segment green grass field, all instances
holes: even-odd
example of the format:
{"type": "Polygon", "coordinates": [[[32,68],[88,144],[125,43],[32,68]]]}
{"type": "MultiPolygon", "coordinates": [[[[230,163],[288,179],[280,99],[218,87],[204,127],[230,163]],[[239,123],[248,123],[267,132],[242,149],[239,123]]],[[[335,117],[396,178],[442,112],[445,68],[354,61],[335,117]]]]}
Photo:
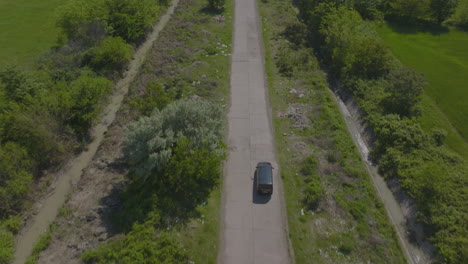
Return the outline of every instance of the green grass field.
{"type": "Polygon", "coordinates": [[[6,64],[17,64],[23,66],[31,66],[37,58],[40,55],[49,49],[56,42],[58,30],[55,26],[57,8],[69,0],[49,0],[45,1],[21,0],[0,0],[0,66],[6,64]]]}
{"type": "Polygon", "coordinates": [[[446,142],[448,146],[466,157],[468,157],[468,69],[468,33],[449,28],[437,27],[402,27],[388,24],[378,27],[378,32],[390,47],[395,56],[405,65],[413,68],[420,72],[424,73],[427,81],[426,93],[423,97],[422,104],[423,114],[420,120],[421,125],[427,130],[438,127],[448,131],[448,136],[446,142]]]}

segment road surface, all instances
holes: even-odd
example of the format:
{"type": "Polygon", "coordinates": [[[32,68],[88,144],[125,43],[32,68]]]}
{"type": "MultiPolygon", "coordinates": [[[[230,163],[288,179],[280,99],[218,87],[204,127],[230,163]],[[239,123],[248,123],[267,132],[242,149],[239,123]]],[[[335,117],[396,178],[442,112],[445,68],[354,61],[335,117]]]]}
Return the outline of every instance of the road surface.
{"type": "Polygon", "coordinates": [[[274,143],[265,79],[262,38],[258,12],[255,0],[236,0],[234,25],[233,48],[231,71],[231,103],[228,118],[228,143],[229,153],[225,169],[223,197],[223,209],[221,239],[221,249],[219,255],[219,263],[226,264],[233,264],[290,263],[287,234],[287,221],[285,215],[282,186],[278,171],[274,143]],[[272,195],[263,196],[257,195],[254,189],[254,175],[256,164],[260,161],[267,161],[272,163],[274,168],[274,190],[272,195]]]}

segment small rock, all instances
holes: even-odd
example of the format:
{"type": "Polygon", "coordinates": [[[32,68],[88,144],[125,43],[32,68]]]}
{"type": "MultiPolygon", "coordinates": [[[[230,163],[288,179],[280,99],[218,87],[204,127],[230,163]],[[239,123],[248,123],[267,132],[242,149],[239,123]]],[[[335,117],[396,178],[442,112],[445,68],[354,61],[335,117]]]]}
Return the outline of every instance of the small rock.
{"type": "Polygon", "coordinates": [[[98,169],[102,169],[101,170],[106,168],[107,166],[107,164],[101,161],[97,161],[96,164],[95,164],[98,169]]]}
{"type": "Polygon", "coordinates": [[[92,214],[91,215],[87,215],[85,219],[86,219],[87,223],[88,222],[94,221],[97,217],[96,215],[92,214]]]}

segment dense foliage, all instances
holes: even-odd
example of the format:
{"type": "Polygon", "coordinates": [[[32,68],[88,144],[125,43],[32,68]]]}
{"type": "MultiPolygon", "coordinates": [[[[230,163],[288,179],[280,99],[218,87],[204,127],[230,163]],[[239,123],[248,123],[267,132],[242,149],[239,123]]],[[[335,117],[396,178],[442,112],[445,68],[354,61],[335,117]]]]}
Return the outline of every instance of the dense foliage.
{"type": "MultiPolygon", "coordinates": [[[[419,219],[428,225],[427,232],[439,250],[445,263],[461,263],[466,257],[468,242],[468,228],[464,220],[468,217],[464,201],[468,200],[466,189],[468,177],[468,168],[466,161],[443,146],[444,131],[436,128],[431,132],[426,132],[420,127],[415,118],[420,114],[419,103],[425,82],[423,76],[411,69],[400,65],[383,42],[378,36],[370,23],[362,19],[360,14],[353,7],[358,6],[352,1],[340,5],[337,1],[305,1],[299,1],[301,15],[313,40],[312,44],[321,52],[323,62],[330,67],[330,74],[344,90],[353,95],[361,108],[367,114],[366,118],[375,133],[375,146],[371,153],[372,159],[380,164],[380,172],[388,178],[396,177],[406,192],[417,201],[419,212],[419,219]]],[[[437,1],[402,1],[394,0],[385,5],[380,6],[382,12],[406,20],[411,18],[418,19],[426,19],[430,8],[441,11],[452,8],[449,4],[454,2],[448,1],[441,3],[437,1]]],[[[449,12],[435,16],[439,22],[448,17],[449,12]]]]}
{"type": "Polygon", "coordinates": [[[136,263],[147,264],[159,263],[164,264],[179,264],[189,263],[189,257],[186,251],[179,246],[178,242],[163,232],[157,232],[154,226],[154,221],[150,220],[142,224],[135,224],[132,230],[122,239],[109,242],[100,246],[96,249],[85,252],[82,256],[82,260],[86,263],[105,264],[111,264],[115,263],[130,264],[136,263]]]}
{"type": "Polygon", "coordinates": [[[355,10],[365,19],[380,20],[384,17],[396,21],[407,23],[432,23],[441,24],[445,22],[462,27],[466,27],[466,22],[468,18],[467,5],[468,7],[468,1],[464,0],[348,0],[344,1],[332,0],[312,0],[310,1],[299,1],[298,4],[301,10],[315,8],[323,3],[331,3],[335,5],[342,5],[355,10]]]}
{"type": "Polygon", "coordinates": [[[174,216],[181,217],[192,212],[195,207],[208,197],[211,190],[215,187],[219,180],[220,162],[224,157],[223,132],[223,114],[219,107],[215,105],[202,100],[179,100],[168,105],[160,112],[157,108],[151,116],[142,118],[138,121],[128,126],[123,149],[124,156],[131,167],[131,173],[136,184],[149,186],[158,197],[159,208],[164,208],[163,213],[169,217],[174,216]]]}
{"type": "Polygon", "coordinates": [[[7,233],[14,231],[8,228],[4,229],[4,223],[17,222],[12,226],[18,226],[20,222],[14,215],[21,213],[26,204],[27,197],[31,190],[31,183],[40,177],[43,170],[54,170],[61,166],[65,160],[82,147],[82,142],[89,140],[89,130],[97,118],[106,97],[112,90],[113,82],[125,69],[133,53],[133,45],[138,44],[144,37],[147,31],[157,19],[165,2],[154,0],[72,0],[60,9],[57,24],[62,32],[60,44],[42,57],[37,69],[27,72],[13,66],[0,65],[0,226],[2,250],[0,258],[0,264],[12,257],[10,244],[7,240],[11,238],[7,233]]]}

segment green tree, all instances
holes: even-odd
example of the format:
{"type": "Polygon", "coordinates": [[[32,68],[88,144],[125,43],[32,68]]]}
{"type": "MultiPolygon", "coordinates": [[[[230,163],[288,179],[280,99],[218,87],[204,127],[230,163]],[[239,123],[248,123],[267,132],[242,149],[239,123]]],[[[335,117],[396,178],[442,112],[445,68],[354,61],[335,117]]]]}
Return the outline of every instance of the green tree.
{"type": "Polygon", "coordinates": [[[68,122],[80,138],[86,136],[94,121],[96,120],[101,109],[101,104],[99,104],[103,99],[112,89],[112,82],[102,77],[96,77],[84,75],[69,84],[69,86],[72,103],[68,122]]]}
{"type": "Polygon", "coordinates": [[[390,93],[388,97],[384,99],[384,103],[386,110],[390,113],[394,113],[403,116],[410,116],[419,114],[418,104],[421,99],[421,96],[424,91],[424,87],[426,83],[423,75],[408,67],[401,67],[392,71],[388,78],[387,92],[390,93]]]}
{"type": "Polygon", "coordinates": [[[395,15],[409,19],[413,19],[424,18],[428,14],[430,6],[430,0],[391,0],[390,5],[395,15]]]}
{"type": "Polygon", "coordinates": [[[32,180],[32,174],[29,172],[32,170],[34,163],[30,158],[25,148],[23,148],[12,142],[8,142],[0,146],[0,219],[4,218],[14,213],[18,213],[22,208],[25,196],[28,194],[32,180]]]}
{"type": "Polygon", "coordinates": [[[162,109],[171,101],[174,96],[169,92],[160,84],[156,82],[148,82],[143,95],[136,97],[135,101],[131,102],[131,105],[136,107],[140,111],[141,111],[143,115],[150,115],[155,108],[162,109]]]}
{"type": "Polygon", "coordinates": [[[454,13],[455,9],[456,5],[457,7],[458,0],[431,0],[430,5],[432,15],[436,20],[438,23],[442,23],[444,21],[454,13]]]}
{"type": "Polygon", "coordinates": [[[89,50],[85,56],[85,63],[98,72],[106,74],[109,73],[113,73],[122,71],[128,62],[131,58],[133,53],[133,49],[131,45],[127,44],[121,37],[108,37],[101,42],[99,46],[89,50]]]}
{"type": "Polygon", "coordinates": [[[10,262],[13,258],[13,248],[15,243],[13,234],[12,233],[7,231],[0,228],[0,262],[1,264],[5,264],[10,263],[10,262]]]}
{"type": "Polygon", "coordinates": [[[22,71],[15,66],[8,66],[0,71],[0,89],[4,89],[5,96],[8,100],[12,100],[17,102],[21,101],[28,95],[33,95],[37,89],[40,89],[40,84],[36,82],[33,78],[22,71]]]}
{"type": "Polygon", "coordinates": [[[146,30],[151,27],[159,10],[158,1],[152,0],[104,0],[106,8],[108,12],[108,23],[111,29],[112,36],[117,36],[122,38],[129,42],[135,42],[144,36],[146,30]]]}
{"type": "Polygon", "coordinates": [[[59,8],[58,13],[57,26],[61,29],[62,33],[66,38],[68,40],[75,40],[82,41],[84,37],[85,39],[89,38],[89,30],[93,28],[89,26],[100,24],[104,27],[108,18],[108,12],[105,7],[104,0],[71,0],[59,8]]]}
{"type": "Polygon", "coordinates": [[[468,0],[460,0],[455,10],[455,13],[449,18],[447,22],[458,27],[464,28],[468,28],[468,0]]]}
{"type": "Polygon", "coordinates": [[[223,115],[221,110],[218,106],[203,100],[188,99],[176,101],[170,104],[160,111],[156,109],[151,116],[141,118],[136,122],[129,124],[126,130],[126,134],[124,139],[123,152],[125,157],[132,169],[133,173],[144,180],[155,177],[166,168],[171,159],[173,152],[173,148],[176,144],[179,138],[186,137],[190,140],[190,147],[194,149],[206,149],[222,158],[224,152],[223,141],[223,115]]]}

